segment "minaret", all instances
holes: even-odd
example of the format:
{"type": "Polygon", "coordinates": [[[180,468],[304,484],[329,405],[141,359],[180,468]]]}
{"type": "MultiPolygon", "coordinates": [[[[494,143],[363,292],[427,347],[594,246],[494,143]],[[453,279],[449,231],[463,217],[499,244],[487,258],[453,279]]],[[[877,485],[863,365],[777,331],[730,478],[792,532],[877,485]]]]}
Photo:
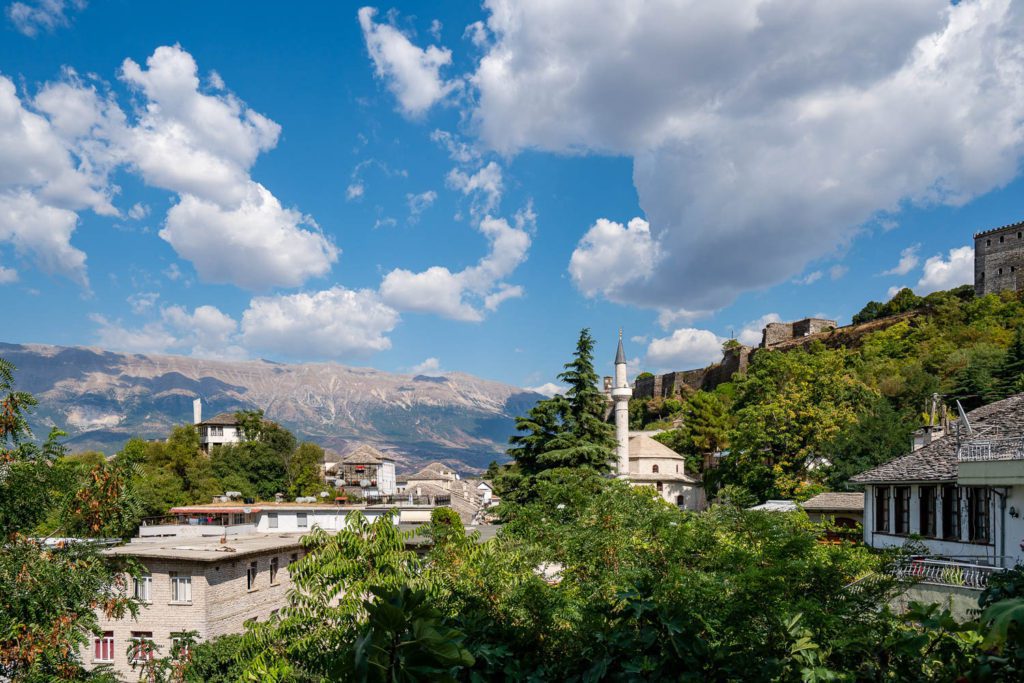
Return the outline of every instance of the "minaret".
{"type": "Polygon", "coordinates": [[[629,409],[628,404],[632,394],[632,390],[628,383],[627,374],[626,359],[622,342],[622,331],[620,327],[618,346],[615,361],[615,371],[614,382],[611,393],[614,404],[617,447],[616,446],[617,473],[619,477],[629,476],[629,409]]]}

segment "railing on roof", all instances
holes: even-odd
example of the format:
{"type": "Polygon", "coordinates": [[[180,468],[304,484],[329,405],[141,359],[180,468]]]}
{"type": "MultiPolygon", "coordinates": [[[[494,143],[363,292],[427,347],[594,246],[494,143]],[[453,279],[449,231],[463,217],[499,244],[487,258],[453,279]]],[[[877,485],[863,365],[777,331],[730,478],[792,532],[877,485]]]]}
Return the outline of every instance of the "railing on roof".
{"type": "Polygon", "coordinates": [[[914,556],[895,566],[890,572],[898,578],[907,579],[926,584],[967,588],[980,590],[986,588],[991,576],[1006,571],[1003,567],[986,564],[979,564],[975,560],[997,561],[1001,558],[983,557],[946,558],[942,559],[922,556],[914,556]]]}
{"type": "Polygon", "coordinates": [[[385,505],[398,507],[409,506],[443,506],[450,505],[451,501],[451,495],[400,495],[390,495],[368,496],[364,499],[366,504],[371,506],[380,505],[385,505]]]}
{"type": "Polygon", "coordinates": [[[1011,438],[974,438],[963,441],[958,447],[957,458],[959,462],[994,461],[1024,460],[1024,437],[1013,437],[1011,438]]]}

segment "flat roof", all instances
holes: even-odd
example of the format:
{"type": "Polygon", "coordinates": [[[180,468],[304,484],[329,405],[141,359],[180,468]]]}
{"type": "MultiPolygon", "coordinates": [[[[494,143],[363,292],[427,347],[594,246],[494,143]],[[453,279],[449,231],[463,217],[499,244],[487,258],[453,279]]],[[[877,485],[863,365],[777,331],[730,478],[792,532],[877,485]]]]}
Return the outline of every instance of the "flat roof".
{"type": "Polygon", "coordinates": [[[178,506],[170,509],[168,514],[206,513],[210,514],[221,513],[256,513],[265,510],[299,511],[308,510],[341,510],[345,511],[362,510],[367,507],[361,504],[355,505],[341,505],[334,503],[324,503],[266,502],[247,504],[240,502],[228,502],[224,503],[218,503],[178,506]]]}
{"type": "Polygon", "coordinates": [[[218,562],[267,553],[293,550],[301,547],[300,540],[304,534],[263,534],[234,537],[229,537],[225,543],[221,543],[219,539],[173,537],[154,542],[136,540],[127,544],[104,550],[102,554],[114,556],[127,556],[139,558],[185,560],[200,562],[218,562]]]}

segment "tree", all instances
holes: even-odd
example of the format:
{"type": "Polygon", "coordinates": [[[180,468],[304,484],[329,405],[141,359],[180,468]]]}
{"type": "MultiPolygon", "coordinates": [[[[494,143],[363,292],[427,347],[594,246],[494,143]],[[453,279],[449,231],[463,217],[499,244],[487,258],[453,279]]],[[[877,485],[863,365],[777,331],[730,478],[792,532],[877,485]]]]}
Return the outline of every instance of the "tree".
{"type": "Polygon", "coordinates": [[[848,478],[905,454],[909,451],[911,435],[915,424],[913,420],[895,410],[888,399],[881,397],[874,397],[858,412],[856,420],[850,423],[838,433],[830,444],[822,449],[828,463],[825,469],[826,482],[832,490],[845,489],[848,478]]]}
{"type": "Polygon", "coordinates": [[[58,440],[63,434],[55,429],[41,446],[33,442],[26,418],[37,402],[31,395],[14,389],[14,366],[0,358],[0,470],[0,537],[4,546],[0,558],[0,680],[79,680],[88,678],[79,661],[78,650],[97,626],[96,608],[117,619],[137,611],[137,603],[124,595],[125,576],[134,570],[129,562],[103,556],[89,537],[123,533],[135,514],[131,481],[131,461],[98,464],[78,478],[72,469],[54,466],[65,451],[58,440]],[[70,542],[51,542],[36,535],[39,523],[54,519],[62,520],[51,536],[78,534],[80,538],[70,542]]]}
{"type": "Polygon", "coordinates": [[[1004,398],[1017,393],[1024,392],[1024,324],[1016,328],[1013,341],[1007,351],[997,375],[998,383],[997,390],[1000,397],[1004,398]]]}
{"type": "Polygon", "coordinates": [[[728,447],[732,421],[727,405],[719,394],[699,390],[691,396],[682,408],[682,424],[680,428],[656,435],[654,438],[681,454],[689,457],[688,465],[696,471],[703,471],[703,456],[718,452],[728,447]]]}
{"type": "Polygon", "coordinates": [[[524,433],[511,436],[508,454],[517,462],[523,475],[532,475],[545,470],[558,467],[588,467],[600,471],[607,471],[615,447],[614,428],[603,420],[608,404],[597,386],[598,376],[593,367],[593,339],[585,328],[580,333],[573,359],[564,366],[565,370],[557,378],[569,386],[564,394],[540,401],[525,416],[516,418],[516,430],[524,433]]]}
{"type": "Polygon", "coordinates": [[[322,466],[325,454],[323,448],[313,443],[305,442],[300,444],[290,459],[288,475],[289,481],[289,494],[293,497],[315,495],[324,490],[323,470],[322,466]]]}

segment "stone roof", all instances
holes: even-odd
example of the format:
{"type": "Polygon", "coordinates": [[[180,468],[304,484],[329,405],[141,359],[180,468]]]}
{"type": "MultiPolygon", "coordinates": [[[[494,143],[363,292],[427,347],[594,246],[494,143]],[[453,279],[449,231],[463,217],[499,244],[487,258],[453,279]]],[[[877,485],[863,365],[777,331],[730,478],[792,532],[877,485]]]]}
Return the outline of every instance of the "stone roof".
{"type": "Polygon", "coordinates": [[[813,497],[802,504],[804,510],[813,512],[822,511],[863,511],[864,505],[864,493],[826,492],[813,497]]]}
{"type": "Polygon", "coordinates": [[[631,437],[628,442],[629,454],[630,460],[637,460],[647,458],[672,459],[685,461],[685,458],[667,446],[659,442],[647,434],[642,433],[631,437]]]}
{"type": "MultiPolygon", "coordinates": [[[[898,482],[955,482],[958,476],[957,448],[958,442],[955,429],[951,429],[949,434],[916,451],[898,458],[851,478],[852,483],[866,484],[898,482]]],[[[1009,398],[983,406],[966,414],[975,435],[994,438],[1018,436],[1024,433],[1024,394],[1018,394],[1009,398]]]]}
{"type": "Polygon", "coordinates": [[[234,412],[223,412],[204,420],[199,423],[199,425],[214,426],[235,426],[239,424],[239,422],[234,412]]]}
{"type": "Polygon", "coordinates": [[[155,542],[146,541],[130,543],[103,551],[104,555],[109,555],[172,560],[186,560],[200,562],[218,562],[235,560],[254,555],[276,552],[287,552],[301,549],[301,534],[262,534],[250,536],[230,537],[225,544],[216,539],[172,538],[155,542]]]}
{"type": "Polygon", "coordinates": [[[794,501],[788,500],[769,500],[765,502],[747,509],[754,511],[781,512],[791,512],[797,510],[797,505],[794,501]]]}
{"type": "Polygon", "coordinates": [[[405,478],[405,481],[420,481],[443,480],[455,480],[456,476],[452,468],[438,462],[434,462],[427,465],[418,472],[405,478]]]}
{"type": "Polygon", "coordinates": [[[340,460],[340,464],[380,464],[387,459],[390,462],[391,458],[377,449],[367,444],[362,444],[340,460]]]}

